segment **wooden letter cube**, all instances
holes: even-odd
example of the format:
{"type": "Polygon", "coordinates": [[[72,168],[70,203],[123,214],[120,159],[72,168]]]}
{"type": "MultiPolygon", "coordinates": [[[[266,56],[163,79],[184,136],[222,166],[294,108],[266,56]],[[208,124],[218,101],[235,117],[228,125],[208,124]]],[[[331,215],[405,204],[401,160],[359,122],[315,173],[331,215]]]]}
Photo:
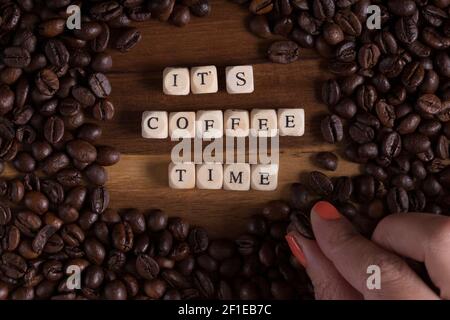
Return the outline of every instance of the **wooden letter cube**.
{"type": "Polygon", "coordinates": [[[277,164],[256,164],[251,166],[251,187],[253,190],[264,191],[272,191],[276,189],[278,185],[278,168],[279,168],[277,164]]]}
{"type": "Polygon", "coordinates": [[[170,163],[169,168],[169,184],[170,188],[177,189],[191,189],[195,187],[196,174],[195,173],[195,163],[170,163]]]}
{"type": "Polygon", "coordinates": [[[142,135],[144,138],[159,139],[166,139],[168,136],[168,113],[165,111],[147,111],[142,113],[142,125],[141,123],[142,131],[142,135]]]}
{"type": "Polygon", "coordinates": [[[228,164],[224,165],[224,182],[223,182],[225,190],[244,191],[248,191],[250,188],[250,164],[246,163],[234,163],[232,164],[228,164]]]}
{"type": "Polygon", "coordinates": [[[190,92],[190,76],[188,68],[165,68],[163,72],[163,90],[164,94],[169,95],[188,95],[190,92]]]}
{"type": "Polygon", "coordinates": [[[253,109],[251,112],[251,128],[253,136],[264,137],[274,137],[278,134],[277,129],[277,123],[278,121],[276,111],[273,109],[253,109]]]}
{"type": "Polygon", "coordinates": [[[197,170],[196,185],[198,189],[215,189],[213,190],[221,189],[223,185],[223,165],[219,163],[204,163],[197,166],[197,170]]]}
{"type": "Polygon", "coordinates": [[[226,110],[224,114],[224,124],[225,132],[226,136],[235,137],[247,137],[249,134],[249,130],[250,126],[249,121],[249,115],[248,111],[244,110],[226,110]]]}
{"type": "Polygon", "coordinates": [[[223,112],[220,110],[213,110],[209,111],[198,111],[196,121],[196,133],[199,138],[208,139],[217,139],[222,137],[224,128],[223,127],[223,112]]]}
{"type": "Polygon", "coordinates": [[[253,93],[254,89],[253,67],[249,65],[245,65],[243,66],[232,66],[226,68],[226,82],[227,92],[230,94],[236,94],[253,93]]]}
{"type": "Polygon", "coordinates": [[[195,67],[191,68],[191,90],[193,94],[198,94],[215,93],[218,91],[218,87],[217,70],[215,66],[202,66],[200,67],[195,67]]]}
{"type": "Polygon", "coordinates": [[[173,112],[169,114],[169,132],[171,139],[188,138],[195,138],[195,112],[173,112]]]}
{"type": "Polygon", "coordinates": [[[305,131],[305,116],[304,109],[278,109],[278,121],[280,136],[303,136],[305,131]]]}

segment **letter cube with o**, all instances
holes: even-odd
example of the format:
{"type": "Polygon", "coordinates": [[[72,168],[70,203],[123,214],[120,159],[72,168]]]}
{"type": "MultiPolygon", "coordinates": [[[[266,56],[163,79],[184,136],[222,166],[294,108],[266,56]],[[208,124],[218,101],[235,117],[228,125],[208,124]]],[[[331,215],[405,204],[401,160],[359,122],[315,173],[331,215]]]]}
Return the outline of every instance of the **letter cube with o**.
{"type": "Polygon", "coordinates": [[[218,85],[217,70],[215,66],[201,66],[199,67],[195,67],[191,68],[191,90],[193,94],[197,94],[216,93],[218,90],[218,85]]]}
{"type": "Polygon", "coordinates": [[[238,94],[253,93],[254,89],[253,67],[249,65],[245,65],[241,66],[231,66],[226,68],[226,86],[228,94],[238,94]]]}
{"type": "Polygon", "coordinates": [[[224,169],[223,178],[224,178],[223,185],[225,190],[242,191],[246,191],[250,190],[250,164],[246,163],[233,163],[224,165],[224,169]]]}
{"type": "Polygon", "coordinates": [[[188,95],[190,92],[190,74],[188,68],[165,68],[163,72],[163,90],[164,94],[169,95],[188,95]]]}
{"type": "Polygon", "coordinates": [[[195,138],[195,122],[196,116],[195,112],[173,112],[169,114],[169,134],[172,139],[190,139],[195,138]]]}
{"type": "Polygon", "coordinates": [[[280,136],[303,136],[305,131],[305,114],[304,109],[298,108],[299,109],[292,108],[294,109],[278,109],[278,124],[280,136]]]}
{"type": "Polygon", "coordinates": [[[277,189],[278,183],[278,171],[279,167],[278,164],[256,164],[251,166],[251,187],[253,190],[264,191],[272,191],[277,189]]]}
{"type": "Polygon", "coordinates": [[[168,136],[168,113],[165,111],[147,111],[142,113],[142,122],[141,127],[142,131],[142,135],[144,138],[155,139],[166,139],[168,136]]]}
{"type": "Polygon", "coordinates": [[[170,163],[168,172],[169,174],[169,184],[170,188],[177,189],[192,189],[195,187],[196,177],[195,163],[174,163],[170,163]]]}

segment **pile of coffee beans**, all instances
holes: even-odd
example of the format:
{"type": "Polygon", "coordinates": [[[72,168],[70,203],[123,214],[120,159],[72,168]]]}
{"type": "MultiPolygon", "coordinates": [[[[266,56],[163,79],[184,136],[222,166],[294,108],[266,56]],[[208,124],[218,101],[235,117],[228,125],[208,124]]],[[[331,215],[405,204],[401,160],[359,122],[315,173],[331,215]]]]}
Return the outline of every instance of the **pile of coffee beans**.
{"type": "MultiPolygon", "coordinates": [[[[285,40],[276,40],[268,50],[268,59],[278,63],[290,63],[298,59],[301,48],[313,48],[328,61],[328,71],[335,76],[322,85],[321,97],[331,112],[321,121],[321,132],[325,141],[332,144],[339,143],[345,158],[362,165],[363,174],[355,177],[341,177],[332,179],[320,172],[311,172],[301,188],[301,193],[309,191],[321,198],[332,202],[368,235],[379,220],[388,214],[411,211],[444,214],[450,214],[450,165],[448,167],[450,130],[450,1],[446,0],[336,0],[259,0],[234,2],[246,3],[252,15],[248,27],[255,35],[265,38],[285,37],[285,40]],[[376,5],[380,10],[381,29],[369,28],[367,22],[369,5],[376,5]]],[[[337,166],[337,156],[331,153],[320,153],[315,158],[316,163],[321,169],[334,171],[337,166]]]]}

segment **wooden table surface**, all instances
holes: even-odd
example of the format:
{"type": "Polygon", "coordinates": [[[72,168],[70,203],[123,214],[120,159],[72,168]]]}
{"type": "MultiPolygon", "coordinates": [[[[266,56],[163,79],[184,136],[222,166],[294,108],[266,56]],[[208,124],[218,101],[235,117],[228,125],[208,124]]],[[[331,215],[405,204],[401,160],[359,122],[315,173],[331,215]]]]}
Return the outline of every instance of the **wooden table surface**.
{"type": "MultiPolygon", "coordinates": [[[[248,14],[245,8],[225,0],[211,0],[212,12],[208,18],[193,18],[187,27],[181,28],[154,20],[138,24],[143,36],[142,41],[128,54],[113,51],[114,68],[109,75],[113,88],[111,99],[116,107],[115,120],[103,124],[103,136],[100,143],[115,145],[122,153],[122,159],[117,165],[108,168],[109,178],[108,186],[111,193],[111,208],[137,208],[147,211],[152,208],[161,208],[171,215],[186,217],[192,224],[206,226],[213,236],[234,236],[243,231],[246,217],[259,212],[267,201],[287,197],[290,184],[297,181],[307,172],[316,168],[311,161],[311,156],[318,151],[335,150],[336,146],[323,143],[320,136],[319,121],[327,111],[325,105],[321,104],[318,97],[322,80],[330,77],[320,65],[324,63],[312,50],[303,50],[299,61],[289,65],[272,64],[267,61],[265,52],[272,40],[259,39],[248,31],[246,25],[248,14]],[[140,123],[142,114],[145,110],[193,111],[205,109],[300,108],[304,108],[306,115],[305,135],[301,137],[280,137],[280,168],[278,189],[273,192],[250,191],[246,192],[237,192],[221,190],[175,190],[168,187],[168,169],[171,149],[176,144],[168,140],[142,139],[140,123]],[[165,67],[172,66],[192,67],[198,65],[216,65],[219,73],[219,92],[214,94],[181,96],[165,96],[162,91],[162,72],[165,67]],[[255,93],[242,95],[230,95],[226,93],[224,71],[226,66],[249,64],[254,66],[255,93]]],[[[357,166],[341,159],[337,170],[333,175],[346,175],[358,172],[357,166]]]]}

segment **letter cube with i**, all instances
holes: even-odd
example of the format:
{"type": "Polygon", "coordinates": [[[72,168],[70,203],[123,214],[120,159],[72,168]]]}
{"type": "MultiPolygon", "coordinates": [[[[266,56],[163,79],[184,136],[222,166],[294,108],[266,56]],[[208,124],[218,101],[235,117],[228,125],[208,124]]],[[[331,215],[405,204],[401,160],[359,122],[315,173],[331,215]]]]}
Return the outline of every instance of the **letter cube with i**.
{"type": "Polygon", "coordinates": [[[170,188],[177,189],[193,189],[195,186],[196,176],[195,163],[174,163],[170,163],[168,172],[169,174],[169,184],[170,188]]]}
{"type": "Polygon", "coordinates": [[[279,167],[278,164],[256,164],[251,166],[251,187],[253,190],[264,191],[272,191],[277,189],[278,183],[278,171],[279,167]]]}
{"type": "Polygon", "coordinates": [[[231,66],[226,68],[226,86],[228,94],[238,94],[253,93],[254,89],[253,66],[245,65],[243,66],[231,66]]]}
{"type": "Polygon", "coordinates": [[[217,70],[215,66],[201,66],[199,67],[195,67],[191,68],[191,90],[193,94],[197,94],[216,93],[218,90],[218,85],[217,70]]]}
{"type": "Polygon", "coordinates": [[[250,164],[246,163],[233,163],[231,164],[224,164],[224,170],[223,177],[224,179],[223,184],[225,190],[242,191],[246,191],[250,190],[250,179],[251,181],[250,172],[250,164]]]}
{"type": "Polygon", "coordinates": [[[223,165],[219,163],[204,163],[197,166],[197,170],[196,185],[198,189],[206,189],[217,190],[222,188],[223,184],[223,165]]]}
{"type": "Polygon", "coordinates": [[[305,114],[304,109],[298,108],[291,109],[278,109],[278,124],[280,136],[303,136],[305,131],[305,114]]]}
{"type": "Polygon", "coordinates": [[[220,110],[204,110],[200,111],[197,111],[196,124],[196,133],[197,137],[204,139],[218,139],[223,137],[223,112],[220,110]]]}
{"type": "Polygon", "coordinates": [[[196,128],[195,122],[196,116],[195,112],[173,112],[169,114],[169,134],[172,140],[175,139],[190,139],[195,138],[195,126],[196,128]]]}
{"type": "Polygon", "coordinates": [[[165,111],[147,111],[142,113],[142,123],[141,125],[142,135],[144,138],[155,139],[166,139],[168,136],[168,113],[165,111]]]}
{"type": "Polygon", "coordinates": [[[190,74],[188,68],[165,68],[163,72],[163,90],[164,94],[169,95],[188,95],[190,92],[190,74]]]}

